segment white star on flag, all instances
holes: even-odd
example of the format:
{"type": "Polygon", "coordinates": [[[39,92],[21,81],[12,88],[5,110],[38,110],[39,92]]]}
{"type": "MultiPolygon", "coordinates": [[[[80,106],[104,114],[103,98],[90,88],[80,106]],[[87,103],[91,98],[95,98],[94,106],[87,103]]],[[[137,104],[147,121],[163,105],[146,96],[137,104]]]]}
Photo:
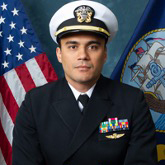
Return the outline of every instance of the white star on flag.
{"type": "Polygon", "coordinates": [[[11,22],[11,24],[9,26],[12,28],[10,29],[15,29],[16,23],[11,22]]]}
{"type": "Polygon", "coordinates": [[[5,23],[4,19],[5,20],[6,19],[1,16],[0,19],[0,24],[5,23]]]}
{"type": "Polygon", "coordinates": [[[29,53],[36,52],[35,48],[36,49],[36,47],[34,47],[32,44],[31,47],[28,49],[32,52],[29,53]]]}
{"type": "Polygon", "coordinates": [[[11,55],[11,49],[8,49],[7,47],[6,51],[3,51],[7,54],[5,55],[11,55]]]}
{"type": "Polygon", "coordinates": [[[22,47],[24,47],[24,42],[20,40],[20,42],[18,44],[20,45],[20,49],[22,47]]]}
{"type": "Polygon", "coordinates": [[[8,67],[9,63],[5,61],[3,61],[5,62],[1,64],[5,67],[3,68],[8,68],[9,66],[8,67]]]}
{"type": "Polygon", "coordinates": [[[9,36],[7,39],[10,41],[8,42],[14,42],[13,38],[15,37],[10,35],[9,36]]]}
{"type": "Polygon", "coordinates": [[[22,58],[23,54],[18,53],[18,55],[16,57],[18,58],[18,62],[20,60],[24,60],[22,58]]]}
{"type": "Polygon", "coordinates": [[[7,10],[7,3],[6,5],[3,1],[3,5],[1,5],[2,9],[2,11],[7,10]]]}
{"type": "Polygon", "coordinates": [[[18,15],[19,9],[18,11],[15,7],[13,11],[11,11],[13,14],[13,16],[18,15]]]}
{"type": "Polygon", "coordinates": [[[24,27],[20,30],[22,32],[22,36],[24,34],[27,34],[27,29],[24,28],[24,27]]]}

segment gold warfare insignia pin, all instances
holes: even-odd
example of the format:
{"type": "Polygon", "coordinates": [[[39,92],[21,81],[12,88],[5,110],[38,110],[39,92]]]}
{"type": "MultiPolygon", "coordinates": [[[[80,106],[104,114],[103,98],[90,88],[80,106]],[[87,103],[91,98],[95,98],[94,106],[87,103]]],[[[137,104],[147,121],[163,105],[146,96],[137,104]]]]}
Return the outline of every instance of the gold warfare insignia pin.
{"type": "Polygon", "coordinates": [[[117,139],[122,137],[126,134],[120,134],[114,133],[114,134],[106,136],[106,138],[113,139],[117,139]]]}
{"type": "Polygon", "coordinates": [[[77,7],[74,11],[74,14],[77,19],[78,22],[80,23],[84,22],[89,23],[91,22],[95,12],[93,11],[95,10],[90,7],[85,5],[77,7]]]}

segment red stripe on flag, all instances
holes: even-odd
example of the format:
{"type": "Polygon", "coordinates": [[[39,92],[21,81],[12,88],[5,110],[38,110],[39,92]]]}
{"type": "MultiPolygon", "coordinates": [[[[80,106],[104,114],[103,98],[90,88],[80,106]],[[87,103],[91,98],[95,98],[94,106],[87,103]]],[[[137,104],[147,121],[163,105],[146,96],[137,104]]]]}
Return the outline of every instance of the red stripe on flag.
{"type": "Polygon", "coordinates": [[[7,108],[9,114],[12,119],[13,123],[15,122],[16,115],[18,111],[19,107],[13,96],[11,91],[4,77],[2,76],[0,76],[0,94],[1,92],[3,102],[6,107],[6,110],[7,108]]]}
{"type": "Polygon", "coordinates": [[[1,122],[0,123],[0,147],[2,151],[3,156],[7,165],[11,165],[12,163],[12,148],[3,130],[3,128],[1,122]]]}
{"type": "Polygon", "coordinates": [[[23,64],[21,65],[16,68],[15,69],[18,76],[26,92],[35,87],[36,87],[34,82],[29,71],[28,70],[25,64],[23,64]]]}
{"type": "Polygon", "coordinates": [[[47,81],[50,82],[54,81],[58,79],[57,75],[54,70],[54,69],[48,59],[45,53],[41,54],[35,57],[35,58],[43,73],[47,81]]]}

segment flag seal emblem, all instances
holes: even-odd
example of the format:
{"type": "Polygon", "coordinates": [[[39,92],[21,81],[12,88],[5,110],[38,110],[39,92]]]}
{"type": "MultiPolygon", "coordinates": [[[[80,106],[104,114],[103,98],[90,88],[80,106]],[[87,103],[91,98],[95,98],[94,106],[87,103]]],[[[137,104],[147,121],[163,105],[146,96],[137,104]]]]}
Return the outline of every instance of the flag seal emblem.
{"type": "Polygon", "coordinates": [[[128,54],[122,71],[121,80],[123,82],[139,88],[143,90],[145,94],[146,99],[149,105],[152,114],[153,113],[157,113],[157,121],[155,125],[157,130],[165,130],[165,28],[161,29],[158,29],[150,31],[137,41],[128,54]]]}

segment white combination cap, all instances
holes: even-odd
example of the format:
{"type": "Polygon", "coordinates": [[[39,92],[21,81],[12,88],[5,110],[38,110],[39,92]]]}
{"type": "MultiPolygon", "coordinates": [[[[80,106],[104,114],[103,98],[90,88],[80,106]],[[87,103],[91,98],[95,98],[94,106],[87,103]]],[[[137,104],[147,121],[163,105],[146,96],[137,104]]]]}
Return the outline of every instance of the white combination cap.
{"type": "Polygon", "coordinates": [[[118,22],[115,15],[113,14],[111,10],[102,4],[97,2],[86,0],[79,0],[77,1],[71,2],[66,4],[59,9],[52,17],[49,25],[50,31],[51,36],[56,43],[58,43],[58,40],[65,35],[69,33],[73,33],[85,31],[93,32],[97,34],[101,35],[106,38],[108,42],[112,40],[112,39],[115,35],[118,29],[118,22]]]}

